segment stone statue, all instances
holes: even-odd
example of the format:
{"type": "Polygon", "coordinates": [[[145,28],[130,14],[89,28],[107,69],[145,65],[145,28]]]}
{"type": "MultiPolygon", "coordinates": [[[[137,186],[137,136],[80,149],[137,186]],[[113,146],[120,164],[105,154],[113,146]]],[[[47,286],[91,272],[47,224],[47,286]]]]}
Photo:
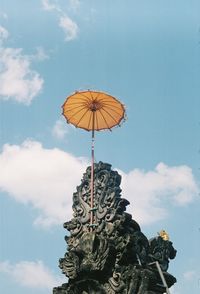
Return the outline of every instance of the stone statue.
{"type": "Polygon", "coordinates": [[[69,235],[65,237],[67,244],[67,251],[64,257],[60,259],[59,266],[67,278],[68,276],[68,282],[59,287],[53,288],[53,294],[157,294],[166,292],[166,286],[163,285],[158,270],[153,264],[158,261],[163,276],[166,281],[167,287],[171,287],[177,280],[167,272],[169,260],[175,257],[176,251],[173,247],[172,242],[167,239],[166,235],[156,237],[148,240],[142,232],[138,223],[132,219],[131,215],[125,212],[129,202],[125,199],[121,197],[121,188],[120,190],[121,177],[117,171],[113,171],[110,164],[100,162],[94,166],[94,223],[91,229],[90,220],[90,188],[91,168],[88,167],[79,186],[73,196],[73,218],[64,224],[64,228],[68,229],[69,235]]]}
{"type": "Polygon", "coordinates": [[[174,259],[176,255],[176,250],[175,250],[171,241],[169,241],[169,237],[167,233],[163,230],[162,230],[157,237],[155,237],[149,240],[149,257],[151,261],[158,261],[162,270],[166,272],[168,268],[169,263],[169,259],[174,259]]]}

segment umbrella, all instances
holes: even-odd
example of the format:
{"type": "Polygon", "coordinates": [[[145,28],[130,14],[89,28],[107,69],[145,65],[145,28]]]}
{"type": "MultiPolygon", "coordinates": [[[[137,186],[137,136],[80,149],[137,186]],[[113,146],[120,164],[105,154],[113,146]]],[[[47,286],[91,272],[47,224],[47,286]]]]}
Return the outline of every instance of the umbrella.
{"type": "Polygon", "coordinates": [[[107,129],[111,130],[115,126],[119,125],[125,117],[125,109],[122,103],[112,96],[106,93],[97,91],[88,90],[86,91],[78,91],[68,97],[67,98],[62,107],[63,109],[63,114],[67,121],[67,123],[72,123],[76,128],[81,128],[88,131],[92,131],[92,137],[91,158],[92,156],[91,165],[91,191],[90,214],[90,225],[91,229],[95,226],[94,221],[94,214],[96,209],[94,206],[94,135],[95,131],[105,130],[107,129]]]}

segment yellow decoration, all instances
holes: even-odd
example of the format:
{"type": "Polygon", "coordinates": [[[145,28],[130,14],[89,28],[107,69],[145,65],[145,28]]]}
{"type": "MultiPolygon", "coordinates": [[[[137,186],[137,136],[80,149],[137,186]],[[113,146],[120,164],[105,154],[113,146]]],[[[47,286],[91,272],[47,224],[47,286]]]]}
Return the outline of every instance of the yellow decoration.
{"type": "Polygon", "coordinates": [[[166,241],[169,241],[169,234],[164,230],[162,230],[158,233],[161,238],[166,241]]]}

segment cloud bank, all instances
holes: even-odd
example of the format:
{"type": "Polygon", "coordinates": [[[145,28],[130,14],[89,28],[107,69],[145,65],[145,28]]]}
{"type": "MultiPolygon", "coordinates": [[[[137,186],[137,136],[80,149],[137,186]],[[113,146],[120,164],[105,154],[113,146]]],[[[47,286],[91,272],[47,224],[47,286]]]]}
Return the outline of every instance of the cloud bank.
{"type": "Polygon", "coordinates": [[[180,166],[170,167],[161,162],[157,165],[153,171],[146,171],[135,169],[126,174],[121,171],[119,172],[122,176],[122,189],[124,197],[129,199],[133,207],[133,217],[142,224],[150,224],[166,217],[168,213],[166,206],[172,205],[181,206],[191,203],[196,197],[198,192],[198,188],[191,170],[188,166],[180,166]]]}
{"type": "Polygon", "coordinates": [[[18,263],[14,264],[12,264],[8,261],[4,262],[0,262],[0,273],[3,273],[7,275],[12,279],[18,284],[25,287],[52,290],[52,288],[58,285],[63,283],[64,281],[62,278],[55,276],[53,272],[40,261],[32,262],[34,261],[22,261],[18,263]]]}
{"type": "Polygon", "coordinates": [[[21,145],[5,145],[0,156],[0,189],[6,192],[17,201],[26,204],[30,204],[35,208],[39,210],[39,216],[35,221],[35,223],[46,226],[49,226],[55,224],[59,224],[71,216],[72,195],[80,181],[82,174],[88,164],[85,159],[75,157],[56,148],[52,149],[46,149],[42,147],[41,143],[27,140],[21,145]]]}
{"type": "Polygon", "coordinates": [[[32,56],[24,55],[22,48],[13,48],[5,47],[4,44],[5,40],[8,38],[9,34],[7,30],[4,27],[0,26],[0,99],[7,100],[14,100],[20,103],[24,104],[29,105],[33,99],[35,97],[41,92],[43,84],[43,80],[39,74],[31,68],[32,56]]]}
{"type": "MultiPolygon", "coordinates": [[[[44,148],[40,142],[28,140],[20,145],[4,145],[3,149],[0,155],[0,189],[19,202],[33,206],[38,212],[38,216],[34,223],[45,226],[60,224],[71,218],[72,212],[72,196],[80,182],[83,174],[88,164],[87,160],[82,158],[78,158],[57,148],[51,149],[44,148]]],[[[136,168],[128,173],[120,172],[122,176],[122,196],[128,199],[133,206],[129,210],[140,224],[150,224],[164,218],[168,215],[168,211],[166,207],[173,205],[181,206],[186,205],[194,201],[195,197],[198,192],[198,188],[191,170],[188,166],[169,167],[163,163],[159,163],[153,171],[143,171],[136,168]]]]}

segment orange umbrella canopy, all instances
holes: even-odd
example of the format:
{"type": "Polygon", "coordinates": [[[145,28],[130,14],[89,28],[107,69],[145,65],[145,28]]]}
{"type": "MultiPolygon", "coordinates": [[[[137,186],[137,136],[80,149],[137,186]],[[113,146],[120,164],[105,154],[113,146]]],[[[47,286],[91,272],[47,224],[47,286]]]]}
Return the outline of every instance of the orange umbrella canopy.
{"type": "Polygon", "coordinates": [[[89,90],[87,91],[82,91],[76,92],[67,98],[65,102],[62,107],[63,109],[63,114],[67,121],[67,122],[72,124],[79,128],[84,129],[88,131],[94,130],[99,131],[105,129],[110,129],[115,126],[120,124],[123,119],[125,115],[125,109],[123,104],[115,98],[108,94],[102,92],[89,90]]]}

